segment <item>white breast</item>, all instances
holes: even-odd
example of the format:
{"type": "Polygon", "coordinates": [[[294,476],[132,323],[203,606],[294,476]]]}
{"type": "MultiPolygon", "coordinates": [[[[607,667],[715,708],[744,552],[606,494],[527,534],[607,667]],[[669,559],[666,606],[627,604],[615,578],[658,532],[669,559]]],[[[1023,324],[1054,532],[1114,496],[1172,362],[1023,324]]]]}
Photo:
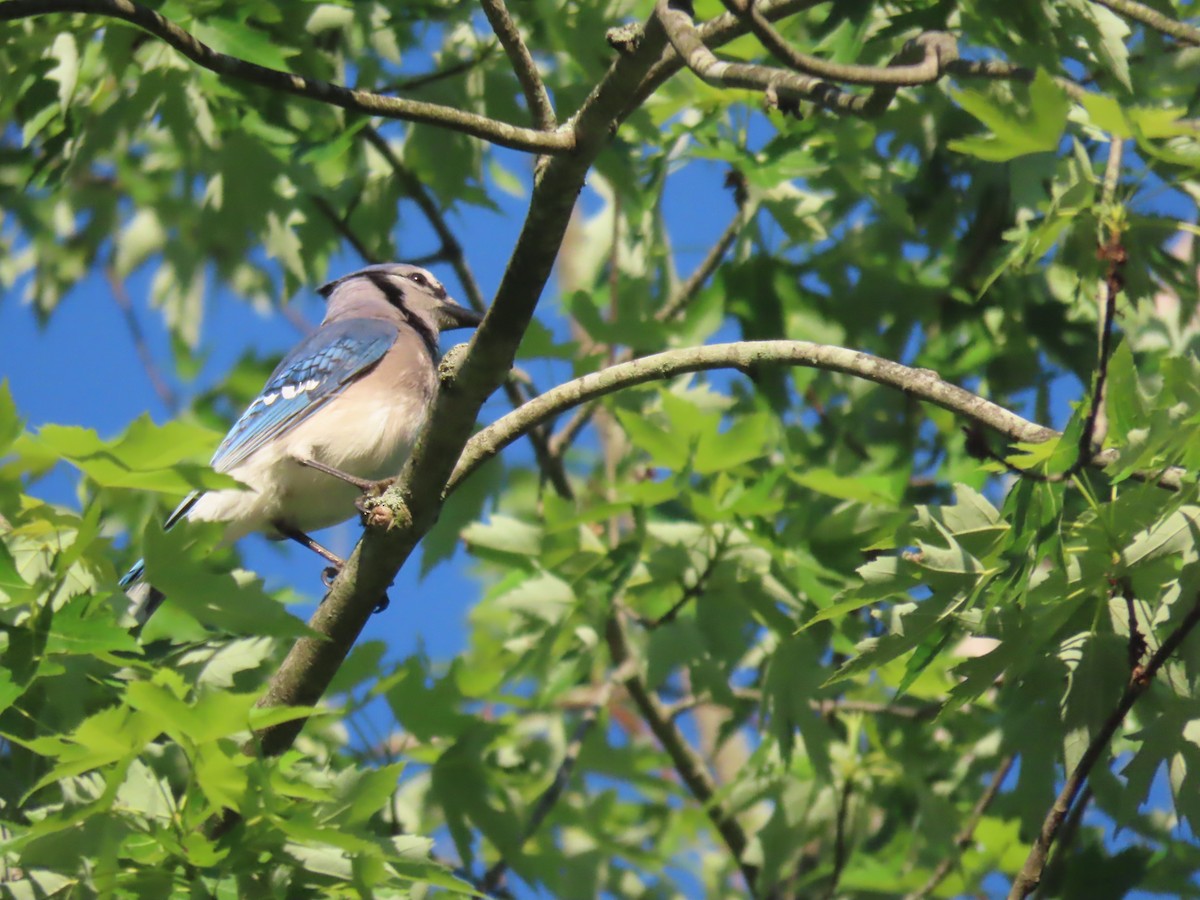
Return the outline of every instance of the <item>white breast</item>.
{"type": "Polygon", "coordinates": [[[281,521],[305,533],[332,526],[356,515],[357,489],[329,475],[298,464],[297,459],[313,459],[361,478],[376,480],[398,475],[427,414],[436,386],[436,373],[427,360],[424,366],[403,368],[396,372],[376,370],[368,380],[356,382],[282,438],[259,449],[229,473],[251,489],[209,492],[199,499],[188,516],[199,521],[227,521],[226,540],[232,541],[257,530],[278,536],[271,523],[281,521]]]}

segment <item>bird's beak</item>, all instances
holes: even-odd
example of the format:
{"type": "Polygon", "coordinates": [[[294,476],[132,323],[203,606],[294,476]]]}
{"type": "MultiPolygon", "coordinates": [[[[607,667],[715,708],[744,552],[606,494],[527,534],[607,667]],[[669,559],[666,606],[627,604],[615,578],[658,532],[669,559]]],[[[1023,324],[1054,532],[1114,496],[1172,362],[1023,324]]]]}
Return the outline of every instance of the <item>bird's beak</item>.
{"type": "Polygon", "coordinates": [[[445,331],[459,328],[474,327],[478,326],[483,320],[482,315],[453,301],[447,300],[438,309],[439,329],[445,331]]]}

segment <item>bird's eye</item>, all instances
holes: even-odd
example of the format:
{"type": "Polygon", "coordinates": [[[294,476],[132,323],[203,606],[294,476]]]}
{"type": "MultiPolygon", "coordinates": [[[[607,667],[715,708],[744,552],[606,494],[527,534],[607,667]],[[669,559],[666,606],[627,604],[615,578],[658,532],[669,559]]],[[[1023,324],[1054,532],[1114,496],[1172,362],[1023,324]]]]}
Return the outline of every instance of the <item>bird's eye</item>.
{"type": "Polygon", "coordinates": [[[413,282],[424,287],[429,287],[429,280],[421,273],[418,272],[408,273],[407,277],[413,282]]]}

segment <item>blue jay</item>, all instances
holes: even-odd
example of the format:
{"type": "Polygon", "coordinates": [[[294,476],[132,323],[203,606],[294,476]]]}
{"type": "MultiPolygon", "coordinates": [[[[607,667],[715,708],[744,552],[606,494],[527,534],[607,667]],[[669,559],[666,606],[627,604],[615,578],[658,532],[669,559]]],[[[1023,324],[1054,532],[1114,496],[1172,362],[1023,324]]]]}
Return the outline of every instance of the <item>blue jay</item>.
{"type": "MultiPolygon", "coordinates": [[[[233,426],[212,457],[211,467],[244,483],[248,488],[191,493],[166,520],[167,529],[183,518],[226,523],[224,541],[232,542],[253,531],[263,532],[272,539],[292,539],[317,552],[337,568],[342,561],[307,535],[354,516],[359,493],[391,482],[407,456],[433,402],[438,383],[439,331],[478,325],[482,316],[455,303],[432,273],[412,265],[391,263],[371,266],[329,282],[318,290],[327,299],[327,312],[319,327],[279,363],[260,393],[233,426]]],[[[131,598],[130,611],[139,624],[144,623],[165,598],[143,580],[144,564],[140,559],[120,582],[131,598]]]]}

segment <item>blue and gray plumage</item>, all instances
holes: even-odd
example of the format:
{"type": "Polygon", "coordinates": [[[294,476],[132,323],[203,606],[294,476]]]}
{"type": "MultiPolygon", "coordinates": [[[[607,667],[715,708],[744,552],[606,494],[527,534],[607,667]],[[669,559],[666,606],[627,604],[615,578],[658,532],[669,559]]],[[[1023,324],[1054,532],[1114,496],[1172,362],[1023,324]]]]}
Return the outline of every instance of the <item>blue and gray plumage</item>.
{"type": "MultiPolygon", "coordinates": [[[[322,324],[281,361],[260,393],[233,426],[212,457],[212,467],[241,481],[247,488],[193,493],[167,519],[166,528],[183,519],[226,522],[226,542],[258,530],[275,539],[292,538],[316,549],[307,534],[351,518],[360,489],[350,481],[380,481],[398,473],[431,406],[437,388],[438,338],[441,330],[478,325],[481,317],[451,300],[442,285],[426,270],[407,264],[374,265],[328,283],[319,290],[329,304],[322,324]],[[331,469],[352,477],[349,482],[330,473],[331,469]]],[[[162,594],[143,582],[144,567],[140,560],[121,581],[132,599],[131,612],[143,623],[162,601],[162,594]]]]}

